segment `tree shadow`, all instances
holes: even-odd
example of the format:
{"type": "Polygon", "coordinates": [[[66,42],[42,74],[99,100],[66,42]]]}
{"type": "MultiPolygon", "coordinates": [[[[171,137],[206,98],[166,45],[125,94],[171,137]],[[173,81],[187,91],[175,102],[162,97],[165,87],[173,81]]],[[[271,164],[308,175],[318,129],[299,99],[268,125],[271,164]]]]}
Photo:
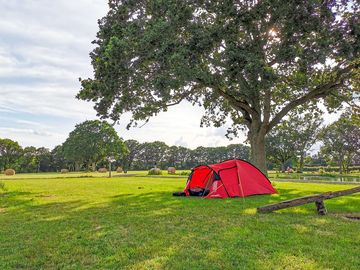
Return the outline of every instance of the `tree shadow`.
{"type": "MultiPolygon", "coordinates": [[[[159,192],[140,189],[133,193],[125,193],[103,197],[100,201],[73,200],[65,201],[39,193],[10,191],[0,198],[8,210],[0,214],[0,227],[2,231],[0,236],[2,259],[0,263],[0,269],[15,268],[76,268],[159,269],[230,269],[243,268],[254,269],[263,267],[262,260],[257,260],[254,256],[262,257],[275,263],[276,259],[286,261],[287,256],[294,256],[294,252],[289,252],[289,242],[297,243],[299,247],[295,249],[303,254],[307,250],[307,246],[325,245],[326,241],[332,240],[332,235],[326,236],[317,233],[322,226],[342,226],[346,239],[351,238],[355,224],[343,221],[336,225],[333,217],[317,217],[311,205],[311,211],[306,205],[303,211],[297,212],[293,210],[265,215],[258,215],[252,210],[262,205],[296,197],[301,193],[295,189],[278,189],[280,194],[255,196],[232,199],[212,199],[173,197],[170,192],[163,191],[159,192]]],[[[360,210],[359,197],[344,197],[339,206],[335,203],[328,206],[347,211],[360,210]],[[347,204],[356,205],[348,208],[347,204]]],[[[302,257],[318,267],[316,256],[327,258],[324,254],[319,254],[311,249],[312,253],[302,257]]],[[[343,243],[344,253],[349,248],[343,243]]],[[[301,195],[308,195],[306,190],[301,195]]]]}

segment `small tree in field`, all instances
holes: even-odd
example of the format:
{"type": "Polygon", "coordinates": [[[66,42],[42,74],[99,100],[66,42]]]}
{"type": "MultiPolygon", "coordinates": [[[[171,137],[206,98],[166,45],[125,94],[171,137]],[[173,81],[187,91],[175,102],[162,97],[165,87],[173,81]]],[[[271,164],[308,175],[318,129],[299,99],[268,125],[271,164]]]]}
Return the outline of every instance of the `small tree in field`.
{"type": "Polygon", "coordinates": [[[356,157],[356,156],[360,155],[360,127],[352,123],[349,113],[346,113],[341,116],[339,120],[333,123],[322,129],[319,135],[319,139],[323,142],[323,146],[321,147],[320,152],[326,157],[339,164],[340,173],[347,172],[349,171],[349,167],[356,157]]]}
{"type": "Polygon", "coordinates": [[[17,166],[18,160],[22,154],[23,149],[21,147],[18,143],[9,139],[0,139],[0,170],[6,170],[4,169],[14,168],[17,166]]]}
{"type": "Polygon", "coordinates": [[[153,116],[184,100],[201,105],[207,110],[201,124],[221,126],[230,118],[234,127],[228,131],[235,134],[240,130],[247,129],[251,150],[251,159],[262,171],[266,172],[265,136],[290,112],[300,106],[315,105],[321,101],[329,108],[338,108],[344,102],[354,101],[359,88],[353,87],[359,67],[359,2],[351,0],[337,1],[282,1],[276,0],[260,1],[246,0],[196,1],[192,0],[176,1],[139,0],[135,1],[109,0],[109,13],[99,21],[99,31],[94,42],[97,46],[91,54],[95,78],[82,80],[82,88],[77,98],[95,102],[95,108],[99,116],[117,121],[124,112],[133,112],[130,126],[140,120],[148,121],[149,117],[153,116]]]}
{"type": "Polygon", "coordinates": [[[293,113],[287,120],[285,120],[268,134],[266,140],[267,157],[273,162],[281,164],[281,170],[285,172],[285,163],[290,159],[294,159],[299,156],[300,157],[299,166],[299,171],[302,172],[303,168],[304,160],[307,150],[308,152],[315,142],[319,131],[322,120],[317,113],[314,114],[310,113],[303,115],[293,113]]]}
{"type": "Polygon", "coordinates": [[[126,152],[126,148],[123,142],[117,134],[114,128],[105,121],[94,120],[92,121],[86,121],[80,124],[76,125],[75,129],[70,133],[68,138],[64,143],[62,148],[66,160],[74,162],[76,165],[76,170],[79,170],[79,166],[84,163],[90,165],[95,172],[97,162],[103,161],[110,156],[116,159],[126,152]]]}

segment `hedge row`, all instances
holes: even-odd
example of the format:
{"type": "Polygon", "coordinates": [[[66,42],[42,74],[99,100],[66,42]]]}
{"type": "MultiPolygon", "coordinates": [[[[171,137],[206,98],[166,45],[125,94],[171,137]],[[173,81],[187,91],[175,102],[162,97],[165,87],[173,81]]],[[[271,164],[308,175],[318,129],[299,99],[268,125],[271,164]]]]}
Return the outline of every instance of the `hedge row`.
{"type": "MultiPolygon", "coordinates": [[[[338,167],[332,166],[316,166],[312,167],[304,167],[303,170],[305,172],[317,172],[323,170],[321,171],[330,172],[339,172],[340,170],[341,169],[337,166],[338,167]]],[[[360,166],[350,166],[349,169],[349,171],[360,171],[360,166]]]]}

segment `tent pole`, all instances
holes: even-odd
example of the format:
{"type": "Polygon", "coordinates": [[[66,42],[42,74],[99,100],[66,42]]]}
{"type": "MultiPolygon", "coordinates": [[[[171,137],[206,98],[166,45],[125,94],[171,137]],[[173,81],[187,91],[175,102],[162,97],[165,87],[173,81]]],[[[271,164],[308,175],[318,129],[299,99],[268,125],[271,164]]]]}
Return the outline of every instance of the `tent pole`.
{"type": "Polygon", "coordinates": [[[244,203],[245,201],[245,199],[242,185],[240,175],[240,171],[238,165],[239,164],[236,164],[237,166],[238,181],[239,185],[243,200],[244,203]]]}

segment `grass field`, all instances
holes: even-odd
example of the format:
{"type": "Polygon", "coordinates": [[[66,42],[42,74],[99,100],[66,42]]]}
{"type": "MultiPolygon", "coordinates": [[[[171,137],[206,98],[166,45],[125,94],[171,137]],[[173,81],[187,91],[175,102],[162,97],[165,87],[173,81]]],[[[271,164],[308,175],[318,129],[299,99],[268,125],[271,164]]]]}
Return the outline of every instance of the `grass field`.
{"type": "Polygon", "coordinates": [[[347,213],[360,213],[360,194],[332,199],[325,202],[330,214],[326,216],[317,216],[312,205],[283,210],[273,214],[256,214],[256,206],[305,195],[354,187],[350,185],[337,185],[276,182],[275,186],[280,194],[248,197],[244,199],[208,199],[172,197],[171,192],[182,190],[185,184],[185,178],[116,177],[109,179],[95,174],[91,177],[71,178],[77,176],[71,174],[64,178],[57,178],[59,174],[46,174],[37,176],[31,175],[17,175],[17,179],[1,181],[6,189],[0,192],[0,269],[270,269],[360,269],[360,222],[342,217],[347,213]]]}

